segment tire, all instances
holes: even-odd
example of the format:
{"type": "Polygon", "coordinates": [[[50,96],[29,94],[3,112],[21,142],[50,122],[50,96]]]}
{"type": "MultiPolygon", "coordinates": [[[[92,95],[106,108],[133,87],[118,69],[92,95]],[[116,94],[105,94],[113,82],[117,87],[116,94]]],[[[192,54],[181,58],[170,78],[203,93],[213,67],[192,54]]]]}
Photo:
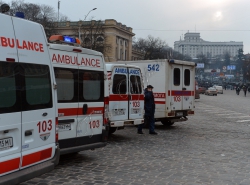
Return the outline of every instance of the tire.
{"type": "Polygon", "coordinates": [[[110,127],[109,130],[108,134],[110,135],[114,133],[117,129],[117,127],[110,127]]]}
{"type": "Polygon", "coordinates": [[[165,126],[171,126],[175,123],[170,121],[171,120],[161,120],[161,123],[165,126]]]}
{"type": "Polygon", "coordinates": [[[214,95],[217,96],[217,94],[214,95]]]}

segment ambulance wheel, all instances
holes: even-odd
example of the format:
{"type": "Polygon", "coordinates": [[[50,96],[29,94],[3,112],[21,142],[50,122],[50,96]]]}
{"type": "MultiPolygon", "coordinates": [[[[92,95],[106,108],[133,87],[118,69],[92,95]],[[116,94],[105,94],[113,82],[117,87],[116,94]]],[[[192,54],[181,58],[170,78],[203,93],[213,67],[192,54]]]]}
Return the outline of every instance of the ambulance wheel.
{"type": "Polygon", "coordinates": [[[109,135],[113,134],[117,129],[117,127],[110,127],[109,130],[109,135]]]}
{"type": "Polygon", "coordinates": [[[170,121],[171,120],[162,120],[161,123],[165,126],[171,126],[175,123],[170,121]]]}

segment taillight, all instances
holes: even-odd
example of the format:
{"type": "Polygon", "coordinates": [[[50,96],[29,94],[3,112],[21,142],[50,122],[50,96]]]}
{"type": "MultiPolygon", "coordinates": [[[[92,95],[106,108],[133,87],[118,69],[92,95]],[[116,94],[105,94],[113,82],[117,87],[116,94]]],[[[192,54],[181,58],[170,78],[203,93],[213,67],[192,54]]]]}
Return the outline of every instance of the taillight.
{"type": "Polygon", "coordinates": [[[109,120],[108,114],[109,108],[109,97],[105,97],[104,100],[104,109],[103,118],[104,122],[103,120],[103,125],[107,125],[109,120]]]}
{"type": "Polygon", "coordinates": [[[59,129],[58,124],[58,118],[57,116],[55,120],[56,124],[55,133],[55,138],[57,144],[58,142],[58,133],[59,129]]]}

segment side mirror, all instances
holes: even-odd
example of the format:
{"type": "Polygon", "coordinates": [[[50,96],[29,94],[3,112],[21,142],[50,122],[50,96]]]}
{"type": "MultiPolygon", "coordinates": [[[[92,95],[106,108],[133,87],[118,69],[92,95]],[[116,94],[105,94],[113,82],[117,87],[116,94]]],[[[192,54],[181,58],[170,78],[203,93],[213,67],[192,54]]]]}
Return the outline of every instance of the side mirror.
{"type": "Polygon", "coordinates": [[[8,4],[2,4],[1,7],[1,13],[5,13],[9,11],[10,8],[8,4]]]}

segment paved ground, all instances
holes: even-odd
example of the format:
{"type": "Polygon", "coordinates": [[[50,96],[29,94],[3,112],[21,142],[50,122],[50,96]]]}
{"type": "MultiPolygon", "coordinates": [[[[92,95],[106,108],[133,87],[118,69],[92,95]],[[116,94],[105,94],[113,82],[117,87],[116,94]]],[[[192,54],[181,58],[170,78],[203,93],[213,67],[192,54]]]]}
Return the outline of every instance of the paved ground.
{"type": "Polygon", "coordinates": [[[148,134],[146,129],[144,135],[137,135],[135,127],[128,127],[124,130],[120,130],[110,137],[107,147],[91,151],[85,151],[73,156],[69,155],[62,157],[58,166],[51,172],[21,184],[24,185],[33,184],[42,185],[49,184],[53,185],[58,184],[64,185],[79,184],[105,184],[109,185],[128,184],[134,185],[139,184],[160,184],[179,185],[213,184],[218,185],[235,184],[250,185],[250,142],[250,93],[245,98],[242,92],[238,97],[235,93],[235,91],[227,90],[224,94],[216,96],[209,96],[201,95],[201,99],[196,101],[196,115],[192,117],[186,123],[177,123],[170,127],[165,127],[157,122],[156,131],[160,134],[156,136],[148,134]]]}

